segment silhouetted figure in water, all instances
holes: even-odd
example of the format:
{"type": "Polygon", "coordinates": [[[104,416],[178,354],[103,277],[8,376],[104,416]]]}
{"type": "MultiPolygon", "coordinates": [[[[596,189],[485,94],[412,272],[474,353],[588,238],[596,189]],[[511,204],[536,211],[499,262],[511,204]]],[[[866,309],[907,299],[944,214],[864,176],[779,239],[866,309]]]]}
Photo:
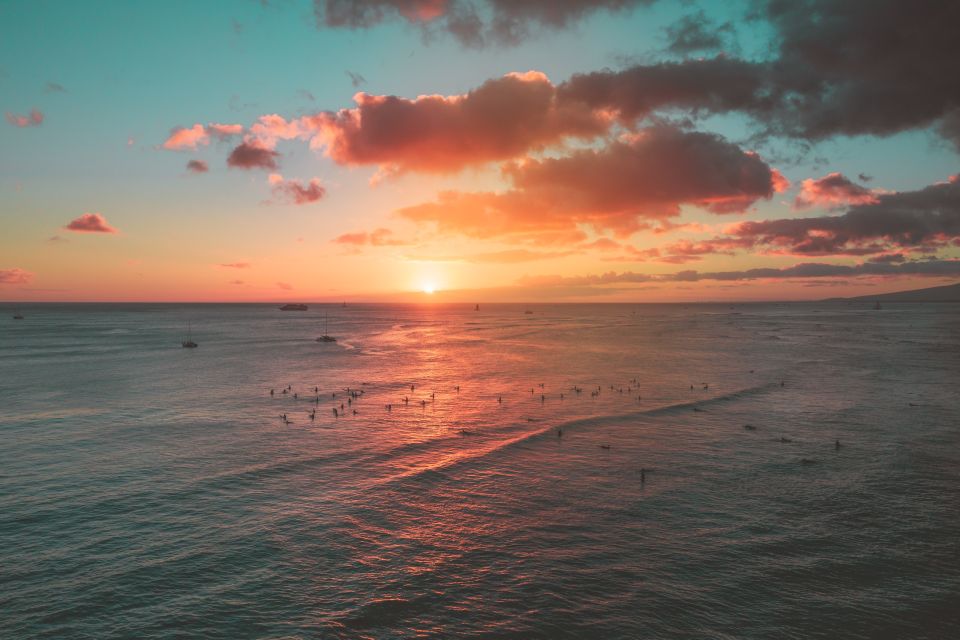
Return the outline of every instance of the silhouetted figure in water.
{"type": "Polygon", "coordinates": [[[456,387],[455,385],[455,389],[458,394],[460,391],[460,387],[458,384],[456,387]]]}
{"type": "Polygon", "coordinates": [[[409,403],[409,400],[407,396],[405,396],[403,400],[403,401],[405,405],[409,403]]]}
{"type": "Polygon", "coordinates": [[[785,386],[785,382],[783,381],[781,381],[780,384],[781,387],[784,387],[785,386]]]}
{"type": "Polygon", "coordinates": [[[353,411],[353,415],[358,415],[358,412],[355,408],[353,411]]]}
{"type": "Polygon", "coordinates": [[[563,430],[558,428],[556,432],[558,438],[562,438],[563,434],[563,430]]]}
{"type": "Polygon", "coordinates": [[[543,394],[541,394],[541,403],[543,404],[545,401],[545,395],[543,394]]]}
{"type": "Polygon", "coordinates": [[[641,402],[642,400],[642,396],[638,395],[638,402],[641,402]]]}
{"type": "Polygon", "coordinates": [[[642,485],[645,481],[645,470],[646,469],[642,468],[640,470],[640,478],[642,485]]]}
{"type": "Polygon", "coordinates": [[[288,394],[288,390],[287,389],[283,389],[282,392],[282,394],[288,394]]]}
{"type": "Polygon", "coordinates": [[[435,400],[435,393],[431,393],[431,400],[435,400]]]}
{"type": "Polygon", "coordinates": [[[335,406],[332,410],[334,417],[339,417],[339,415],[338,411],[336,407],[335,406]]]}
{"type": "Polygon", "coordinates": [[[835,450],[839,450],[841,446],[839,439],[836,439],[835,442],[835,450]]]}
{"type": "Polygon", "coordinates": [[[694,390],[694,387],[691,383],[690,388],[691,391],[694,390]]]}
{"type": "Polygon", "coordinates": [[[270,389],[270,394],[272,398],[275,394],[275,393],[274,389],[270,389]]]}
{"type": "Polygon", "coordinates": [[[387,403],[386,408],[388,412],[392,411],[392,404],[388,404],[387,403]]]}
{"type": "Polygon", "coordinates": [[[426,400],[421,400],[421,407],[425,409],[426,404],[426,400]]]}
{"type": "Polygon", "coordinates": [[[414,392],[415,386],[413,385],[411,385],[410,388],[411,393],[414,392]]]}
{"type": "Polygon", "coordinates": [[[498,400],[497,398],[498,403],[502,404],[502,396],[498,396],[498,400]]]}
{"type": "Polygon", "coordinates": [[[562,392],[560,395],[560,399],[563,400],[564,400],[564,395],[562,392]]]}
{"type": "Polygon", "coordinates": [[[785,437],[781,437],[780,440],[781,443],[792,443],[792,440],[790,439],[785,437]]]}
{"type": "Polygon", "coordinates": [[[298,394],[296,393],[294,393],[293,396],[294,399],[298,399],[298,394]]]}

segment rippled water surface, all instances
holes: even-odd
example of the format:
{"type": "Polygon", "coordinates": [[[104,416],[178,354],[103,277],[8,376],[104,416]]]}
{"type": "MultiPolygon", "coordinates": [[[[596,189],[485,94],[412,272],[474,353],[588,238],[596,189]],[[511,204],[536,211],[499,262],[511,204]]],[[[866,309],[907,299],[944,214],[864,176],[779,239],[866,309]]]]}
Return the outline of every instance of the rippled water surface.
{"type": "Polygon", "coordinates": [[[957,638],[960,634],[960,312],[957,305],[891,305],[880,311],[852,303],[761,305],[593,305],[467,306],[312,305],[307,312],[282,312],[268,305],[38,305],[23,308],[24,321],[0,320],[0,638],[405,638],[409,637],[624,638],[957,638]],[[336,344],[317,343],[327,313],[336,344]],[[179,348],[188,323],[199,349],[179,348]]]}

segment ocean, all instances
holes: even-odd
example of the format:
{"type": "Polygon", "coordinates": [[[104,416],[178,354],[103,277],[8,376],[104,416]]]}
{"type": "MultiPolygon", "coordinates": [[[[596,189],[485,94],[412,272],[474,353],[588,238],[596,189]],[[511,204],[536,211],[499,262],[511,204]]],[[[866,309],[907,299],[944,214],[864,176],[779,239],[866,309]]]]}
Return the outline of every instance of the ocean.
{"type": "Polygon", "coordinates": [[[960,622],[960,307],[948,304],[838,303],[651,305],[560,304],[510,305],[311,305],[307,312],[281,312],[276,305],[23,304],[24,320],[0,320],[0,638],[958,638],[960,622]],[[337,343],[319,343],[326,317],[337,343]],[[181,349],[189,325],[198,349],[181,349]]]}

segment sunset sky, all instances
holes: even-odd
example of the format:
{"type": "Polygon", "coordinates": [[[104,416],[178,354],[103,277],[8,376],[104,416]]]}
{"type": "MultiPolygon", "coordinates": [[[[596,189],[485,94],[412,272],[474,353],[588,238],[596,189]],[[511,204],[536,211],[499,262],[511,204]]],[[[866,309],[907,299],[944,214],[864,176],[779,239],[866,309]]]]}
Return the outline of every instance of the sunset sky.
{"type": "Polygon", "coordinates": [[[0,8],[0,299],[10,301],[377,301],[634,301],[813,299],[932,286],[958,281],[960,261],[960,83],[953,72],[960,55],[960,3],[813,0],[721,2],[533,0],[282,0],[149,2],[6,0],[0,8]]]}

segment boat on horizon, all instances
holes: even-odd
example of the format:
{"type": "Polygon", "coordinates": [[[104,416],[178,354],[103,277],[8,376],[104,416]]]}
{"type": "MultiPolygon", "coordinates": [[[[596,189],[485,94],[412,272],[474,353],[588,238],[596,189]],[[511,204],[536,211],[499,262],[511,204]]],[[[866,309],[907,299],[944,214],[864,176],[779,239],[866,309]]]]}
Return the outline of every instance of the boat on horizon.
{"type": "Polygon", "coordinates": [[[308,310],[308,306],[305,304],[301,304],[290,303],[282,305],[279,309],[283,311],[304,311],[308,310]]]}
{"type": "Polygon", "coordinates": [[[181,342],[182,348],[197,348],[198,344],[192,340],[192,327],[190,323],[188,323],[188,335],[186,340],[181,342]]]}
{"type": "Polygon", "coordinates": [[[874,306],[873,309],[876,310],[880,310],[882,309],[881,305],[879,301],[876,301],[874,306]]]}
{"type": "Polygon", "coordinates": [[[15,311],[12,317],[15,320],[20,320],[24,319],[24,317],[20,312],[19,310],[15,310],[15,311]]]}
{"type": "Polygon", "coordinates": [[[325,313],[324,330],[324,334],[316,339],[317,342],[330,343],[338,341],[336,338],[329,335],[327,329],[328,318],[325,313]]]}

